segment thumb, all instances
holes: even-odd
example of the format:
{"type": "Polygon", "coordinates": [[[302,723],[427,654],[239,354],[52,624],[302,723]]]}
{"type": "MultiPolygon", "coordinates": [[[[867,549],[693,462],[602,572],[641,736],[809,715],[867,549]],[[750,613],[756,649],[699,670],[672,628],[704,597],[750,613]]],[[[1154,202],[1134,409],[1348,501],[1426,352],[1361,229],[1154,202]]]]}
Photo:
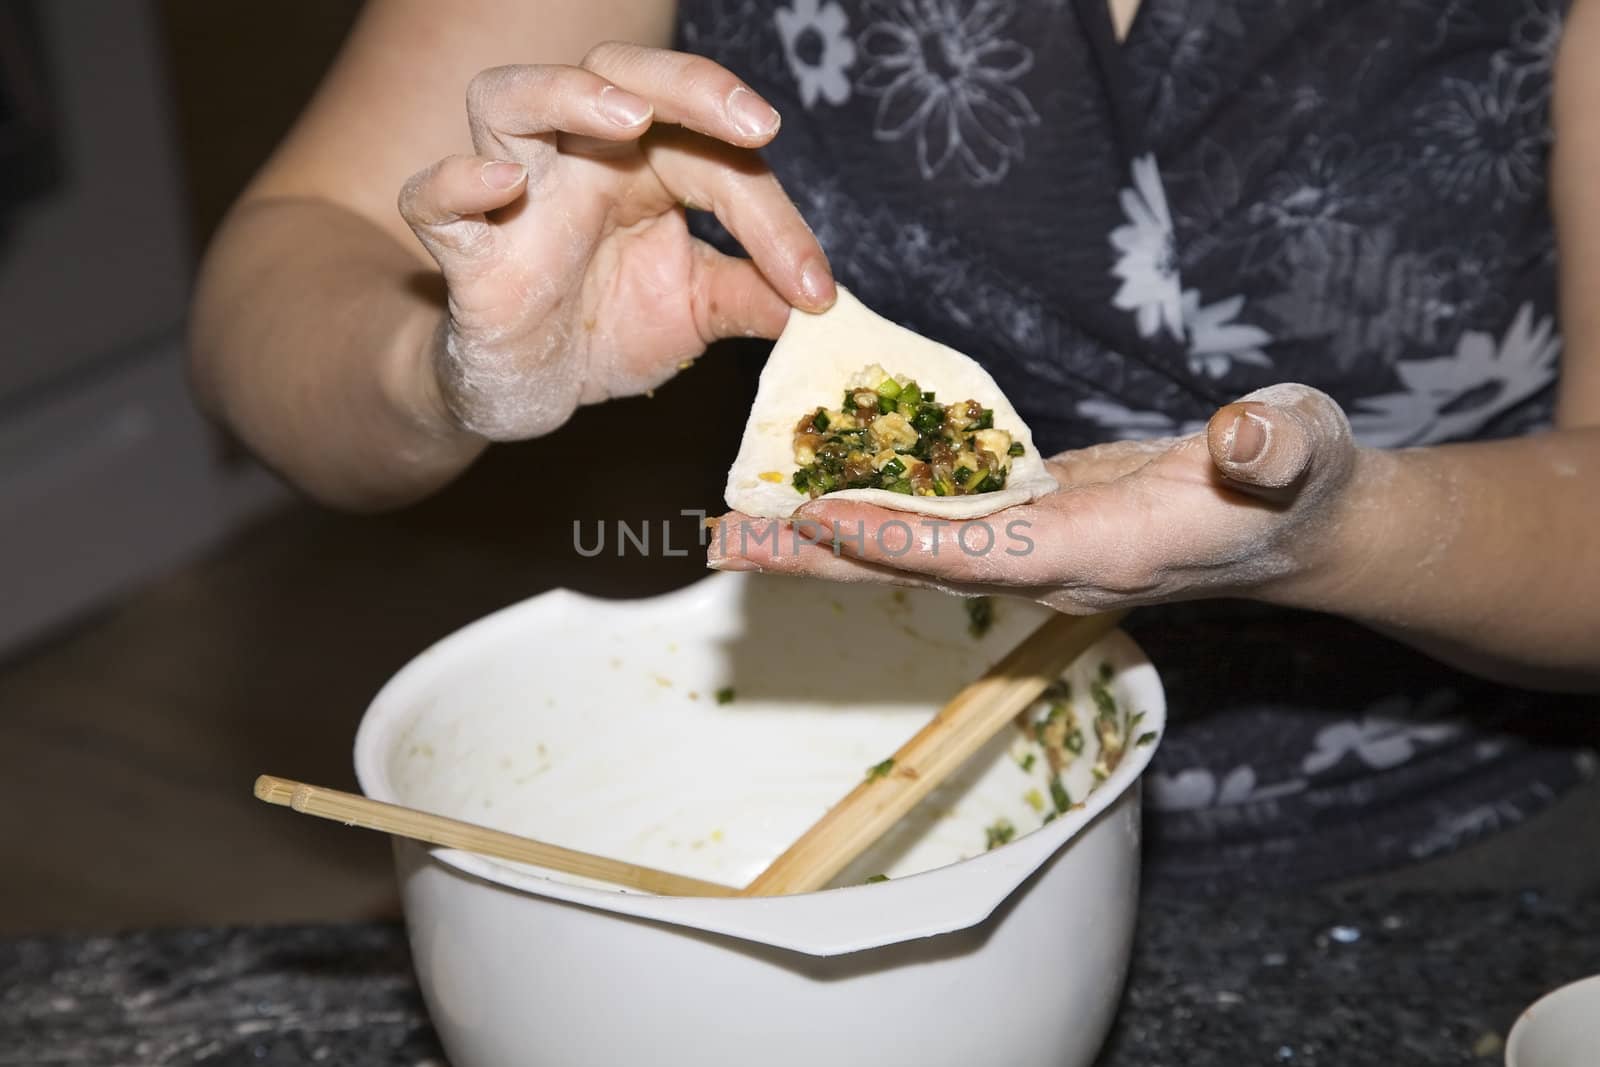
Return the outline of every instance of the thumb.
{"type": "Polygon", "coordinates": [[[1214,462],[1225,479],[1240,490],[1268,497],[1282,497],[1287,489],[1292,496],[1307,480],[1344,469],[1352,461],[1353,445],[1349,423],[1342,410],[1327,394],[1300,384],[1282,384],[1259,390],[1218,410],[1207,425],[1207,444],[1214,462]]]}

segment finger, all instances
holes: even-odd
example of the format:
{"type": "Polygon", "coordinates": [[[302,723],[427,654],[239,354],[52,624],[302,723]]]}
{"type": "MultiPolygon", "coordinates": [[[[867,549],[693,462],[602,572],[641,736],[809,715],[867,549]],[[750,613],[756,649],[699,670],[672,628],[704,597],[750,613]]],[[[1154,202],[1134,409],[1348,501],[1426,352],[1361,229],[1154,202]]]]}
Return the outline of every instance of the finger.
{"type": "MultiPolygon", "coordinates": [[[[708,554],[708,567],[717,570],[792,575],[847,582],[875,582],[912,587],[925,587],[928,581],[917,576],[897,572],[837,554],[827,545],[802,542],[796,546],[774,546],[771,540],[741,543],[735,535],[722,544],[713,536],[708,554]]],[[[788,541],[788,524],[776,523],[774,527],[779,542],[788,541]]],[[[728,522],[736,529],[741,521],[729,518],[728,522]]]]}
{"type": "MultiPolygon", "coordinates": [[[[822,528],[832,549],[853,559],[946,582],[995,584],[1009,586],[1029,584],[1039,579],[1037,561],[1040,538],[1046,516],[1035,507],[1021,506],[976,519],[958,521],[900,512],[851,501],[818,501],[802,506],[796,518],[815,522],[822,528]]],[[[1060,518],[1052,516],[1052,526],[1060,526],[1060,518]]]]}
{"type": "Polygon", "coordinates": [[[442,256],[475,256],[488,252],[495,237],[483,213],[508,205],[523,194],[528,173],[523,163],[457,154],[443,159],[408,179],[399,193],[398,206],[401,215],[437,260],[442,256]]]}
{"type": "Polygon", "coordinates": [[[836,293],[827,259],[811,230],[776,178],[757,157],[684,131],[658,130],[646,148],[647,159],[667,192],[682,204],[713,212],[745,249],[775,289],[790,304],[808,311],[822,311],[833,303],[836,293]]]}
{"type": "Polygon", "coordinates": [[[759,519],[735,512],[722,517],[708,546],[708,567],[717,570],[789,575],[852,583],[875,583],[977,596],[990,590],[963,587],[859,560],[839,553],[817,526],[807,531],[803,523],[793,524],[779,520],[759,519]]]}
{"type": "Polygon", "coordinates": [[[694,320],[701,339],[706,345],[720,338],[739,337],[776,338],[786,325],[789,305],[751,260],[726,256],[704,242],[694,244],[690,288],[694,320]]]}
{"type": "Polygon", "coordinates": [[[1061,486],[1096,484],[1113,481],[1142,469],[1178,444],[1178,438],[1158,438],[1154,439],[1109,442],[1057,454],[1045,460],[1047,468],[1061,486]]]}
{"type": "Polygon", "coordinates": [[[731,144],[749,148],[764,146],[777,133],[781,120],[778,111],[724,67],[706,58],[674,51],[619,42],[605,42],[592,49],[582,62],[583,67],[651,102],[660,121],[677,124],[731,144]]]}
{"type": "Polygon", "coordinates": [[[564,132],[613,141],[636,139],[648,128],[654,112],[649,102],[587,69],[556,65],[514,65],[488,69],[473,77],[467,92],[468,119],[476,152],[513,158],[531,164],[545,164],[556,153],[551,135],[564,132]]]}
{"type": "Polygon", "coordinates": [[[1207,445],[1218,470],[1230,484],[1242,490],[1277,499],[1294,495],[1302,485],[1318,474],[1332,474],[1348,466],[1354,448],[1349,423],[1342,410],[1326,394],[1299,384],[1284,384],[1257,391],[1219,410],[1207,424],[1207,445]]]}

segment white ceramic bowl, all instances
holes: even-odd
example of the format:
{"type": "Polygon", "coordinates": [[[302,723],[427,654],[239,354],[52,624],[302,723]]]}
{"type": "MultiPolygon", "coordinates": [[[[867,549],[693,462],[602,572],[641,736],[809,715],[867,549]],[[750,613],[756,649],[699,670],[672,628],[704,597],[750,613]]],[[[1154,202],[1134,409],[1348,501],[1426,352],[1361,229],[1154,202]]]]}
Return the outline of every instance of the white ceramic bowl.
{"type": "Polygon", "coordinates": [[[1507,1044],[1506,1059],[1507,1067],[1593,1067],[1600,1062],[1600,974],[1562,987],[1540,999],[1523,1013],[1511,1030],[1507,1044]]]}
{"type": "MultiPolygon", "coordinates": [[[[1133,643],[1119,632],[1102,641],[1068,673],[1088,747],[1063,775],[1078,807],[1044,827],[1027,794],[1048,789],[1043,760],[1024,770],[1025,740],[1008,730],[825,892],[766,899],[688,899],[633,893],[478,856],[397,841],[397,863],[416,968],[431,1015],[454,1067],[606,1065],[1030,1064],[1087,1067],[1103,1039],[1119,998],[1137,908],[1140,774],[1155,745],[1135,745],[1109,778],[1091,792],[1096,747],[1087,682],[1104,661],[1116,669],[1111,688],[1123,708],[1144,713],[1134,735],[1160,732],[1166,708],[1157,675],[1133,643]],[[1003,817],[1020,831],[1013,843],[985,852],[985,829],[1003,817]]],[[[605,602],[558,590],[470,625],[419,656],[387,685],[369,708],[356,741],[357,775],[369,795],[699,877],[742,885],[924,722],[932,710],[1029,632],[1043,610],[1005,602],[987,636],[970,636],[962,602],[936,594],[723,574],[661,598],[605,602]]]]}

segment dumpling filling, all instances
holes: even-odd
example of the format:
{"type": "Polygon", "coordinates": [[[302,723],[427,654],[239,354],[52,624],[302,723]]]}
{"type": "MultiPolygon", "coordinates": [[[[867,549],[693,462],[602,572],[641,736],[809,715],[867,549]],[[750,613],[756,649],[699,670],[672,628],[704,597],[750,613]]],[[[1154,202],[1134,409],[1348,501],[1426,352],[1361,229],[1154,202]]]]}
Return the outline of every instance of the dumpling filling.
{"type": "Polygon", "coordinates": [[[993,426],[993,411],[969,399],[944,405],[915,381],[872,365],[849,379],[837,409],[819,408],[799,419],[794,432],[794,489],[813,498],[836,490],[872,488],[920,496],[964,496],[1004,489],[1014,457],[1023,455],[1024,448],[1008,431],[993,426]]]}

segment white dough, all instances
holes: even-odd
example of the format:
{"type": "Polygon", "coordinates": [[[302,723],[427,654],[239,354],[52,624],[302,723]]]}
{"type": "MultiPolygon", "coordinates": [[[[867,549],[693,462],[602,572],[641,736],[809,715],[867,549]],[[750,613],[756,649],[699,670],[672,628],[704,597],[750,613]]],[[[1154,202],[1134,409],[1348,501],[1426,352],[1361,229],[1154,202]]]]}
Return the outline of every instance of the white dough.
{"type": "Polygon", "coordinates": [[[758,517],[787,518],[811,498],[793,489],[790,479],[797,467],[793,450],[793,430],[802,415],[819,407],[837,409],[847,382],[872,363],[936,392],[940,404],[970,399],[994,411],[994,426],[1024,445],[1024,455],[1013,458],[1006,488],[998,491],[964,496],[932,497],[901,494],[879,489],[846,489],[826,494],[818,500],[856,500],[895,510],[957,520],[976,518],[1035,499],[1058,488],[1039,455],[1030,431],[990,375],[974,359],[876,315],[841,286],[834,306],[820,315],[794,309],[762,372],[754,404],[726,483],[725,500],[730,508],[758,517]],[[779,482],[759,477],[764,473],[781,475],[779,482]]]}

